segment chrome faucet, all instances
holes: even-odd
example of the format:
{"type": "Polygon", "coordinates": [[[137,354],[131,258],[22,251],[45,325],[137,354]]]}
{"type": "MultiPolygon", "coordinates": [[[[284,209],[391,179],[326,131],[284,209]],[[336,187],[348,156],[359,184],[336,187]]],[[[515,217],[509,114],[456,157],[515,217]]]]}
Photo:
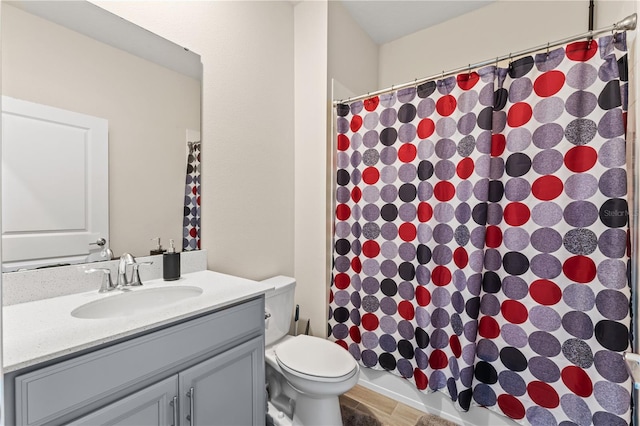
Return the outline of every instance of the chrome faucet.
{"type": "Polygon", "coordinates": [[[135,258],[129,253],[124,253],[120,258],[118,266],[118,273],[117,288],[122,288],[126,286],[141,286],[142,284],[139,274],[139,266],[144,265],[150,265],[154,262],[136,262],[135,258]],[[132,271],[130,279],[127,276],[127,266],[132,264],[132,271]]]}
{"type": "Polygon", "coordinates": [[[127,253],[123,253],[120,258],[119,262],[118,267],[117,288],[121,288],[130,284],[130,281],[128,281],[126,271],[127,273],[127,265],[132,265],[136,263],[135,258],[131,254],[127,253]]]}
{"type": "Polygon", "coordinates": [[[136,262],[135,258],[130,253],[124,253],[120,258],[117,270],[118,275],[116,284],[114,284],[111,278],[110,269],[104,268],[93,268],[85,270],[85,273],[96,273],[98,272],[103,273],[99,293],[103,293],[118,289],[122,290],[128,286],[142,286],[138,270],[140,265],[150,265],[154,262],[136,262]],[[130,280],[127,277],[127,266],[132,264],[132,272],[130,280]]]}

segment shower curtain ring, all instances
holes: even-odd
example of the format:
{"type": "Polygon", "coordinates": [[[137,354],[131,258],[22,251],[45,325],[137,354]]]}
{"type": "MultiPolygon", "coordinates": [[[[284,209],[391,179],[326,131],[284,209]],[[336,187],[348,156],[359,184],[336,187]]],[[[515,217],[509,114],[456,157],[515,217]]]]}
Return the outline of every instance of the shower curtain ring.
{"type": "Polygon", "coordinates": [[[546,55],[548,58],[549,54],[550,50],[549,51],[550,47],[550,42],[547,43],[546,55]]]}
{"type": "Polygon", "coordinates": [[[471,71],[471,64],[468,64],[468,77],[470,77],[471,71]]]}

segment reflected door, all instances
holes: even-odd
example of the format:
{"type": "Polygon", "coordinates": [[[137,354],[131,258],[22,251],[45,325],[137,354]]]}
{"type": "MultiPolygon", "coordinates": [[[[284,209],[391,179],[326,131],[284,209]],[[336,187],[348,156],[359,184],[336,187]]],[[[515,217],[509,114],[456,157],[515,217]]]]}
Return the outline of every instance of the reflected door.
{"type": "Polygon", "coordinates": [[[102,249],[94,244],[101,238],[109,241],[108,196],[108,120],[2,96],[2,249],[3,271],[57,264],[84,262],[91,253],[102,249]]]}

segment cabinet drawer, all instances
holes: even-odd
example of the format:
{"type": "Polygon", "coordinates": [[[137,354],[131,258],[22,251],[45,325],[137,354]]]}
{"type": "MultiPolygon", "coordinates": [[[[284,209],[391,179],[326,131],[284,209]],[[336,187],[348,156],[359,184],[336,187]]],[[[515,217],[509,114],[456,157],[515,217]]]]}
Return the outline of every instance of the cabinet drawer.
{"type": "Polygon", "coordinates": [[[124,342],[16,377],[15,382],[16,424],[21,425],[38,425],[50,422],[72,412],[93,404],[91,408],[95,408],[95,403],[106,404],[121,396],[117,394],[129,389],[134,390],[136,384],[155,377],[159,379],[169,371],[202,355],[213,354],[233,345],[238,344],[264,332],[264,302],[260,298],[124,342]]]}

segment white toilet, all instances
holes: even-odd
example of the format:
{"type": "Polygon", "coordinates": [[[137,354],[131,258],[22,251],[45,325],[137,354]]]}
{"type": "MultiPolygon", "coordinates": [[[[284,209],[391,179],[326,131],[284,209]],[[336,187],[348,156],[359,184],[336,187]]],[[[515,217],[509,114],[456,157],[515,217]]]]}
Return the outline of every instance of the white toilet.
{"type": "Polygon", "coordinates": [[[333,342],[321,338],[304,335],[288,336],[293,312],[296,279],[283,276],[277,276],[264,281],[276,288],[265,294],[265,346],[266,376],[269,404],[269,414],[275,426],[312,426],[342,425],[338,396],[348,391],[357,383],[359,375],[359,366],[352,356],[344,349],[333,342]]]}

